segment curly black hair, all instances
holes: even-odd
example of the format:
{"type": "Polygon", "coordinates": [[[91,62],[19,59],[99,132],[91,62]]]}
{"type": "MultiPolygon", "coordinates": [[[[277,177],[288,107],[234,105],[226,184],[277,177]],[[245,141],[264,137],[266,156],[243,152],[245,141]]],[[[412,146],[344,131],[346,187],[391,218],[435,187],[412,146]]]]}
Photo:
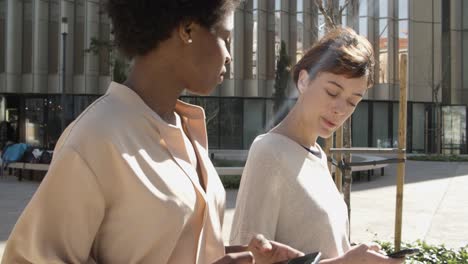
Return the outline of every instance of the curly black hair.
{"type": "Polygon", "coordinates": [[[169,38],[173,30],[183,22],[195,22],[206,28],[210,29],[229,12],[235,9],[241,0],[107,0],[107,11],[113,25],[113,31],[115,38],[115,43],[123,54],[130,58],[143,55],[157,47],[160,42],[169,38]]]}

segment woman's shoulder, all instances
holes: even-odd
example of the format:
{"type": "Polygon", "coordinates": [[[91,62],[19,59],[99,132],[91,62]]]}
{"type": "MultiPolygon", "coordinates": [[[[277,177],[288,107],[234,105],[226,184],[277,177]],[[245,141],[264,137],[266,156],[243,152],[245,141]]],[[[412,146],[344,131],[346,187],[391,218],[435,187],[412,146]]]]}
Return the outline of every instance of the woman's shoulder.
{"type": "Polygon", "coordinates": [[[296,166],[296,160],[301,160],[303,161],[305,153],[298,144],[294,142],[290,139],[280,134],[270,132],[258,136],[254,141],[249,151],[248,159],[249,165],[256,164],[255,166],[263,165],[267,164],[279,170],[286,170],[292,166],[296,166]]]}
{"type": "Polygon", "coordinates": [[[256,153],[260,154],[271,153],[277,153],[276,157],[284,156],[289,157],[298,153],[303,154],[303,150],[297,143],[285,136],[277,133],[272,132],[268,132],[268,133],[257,136],[252,145],[250,149],[249,153],[256,153]]]}
{"type": "Polygon", "coordinates": [[[289,148],[291,144],[291,139],[290,139],[283,135],[277,133],[271,132],[267,132],[269,133],[262,134],[256,137],[251,147],[251,149],[257,149],[255,148],[264,149],[277,149],[281,147],[287,147],[289,148]]]}
{"type": "Polygon", "coordinates": [[[71,123],[62,134],[59,141],[64,145],[71,145],[78,149],[88,145],[96,148],[104,146],[110,143],[124,142],[129,141],[130,138],[134,138],[133,141],[137,140],[142,137],[141,133],[149,126],[147,124],[150,119],[145,117],[142,111],[138,111],[121,102],[115,97],[105,95],[98,99],[81,113],[82,114],[71,123]]]}

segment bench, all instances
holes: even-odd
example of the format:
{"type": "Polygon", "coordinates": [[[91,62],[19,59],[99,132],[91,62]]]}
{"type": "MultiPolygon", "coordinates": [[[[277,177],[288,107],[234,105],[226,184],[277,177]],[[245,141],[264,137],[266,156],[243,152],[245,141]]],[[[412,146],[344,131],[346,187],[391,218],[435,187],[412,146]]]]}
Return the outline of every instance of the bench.
{"type": "Polygon", "coordinates": [[[229,176],[242,175],[242,174],[244,167],[215,167],[216,171],[217,171],[218,175],[223,176],[229,176]]]}
{"type": "MultiPolygon", "coordinates": [[[[367,165],[369,164],[366,164],[362,165],[356,165],[352,166],[351,171],[353,172],[357,172],[360,178],[360,173],[364,171],[367,171],[367,177],[368,181],[370,181],[375,169],[380,169],[381,171],[381,176],[385,175],[384,174],[384,168],[389,165],[387,164],[375,164],[367,165]]],[[[358,154],[352,154],[351,162],[365,162],[378,161],[385,160],[385,158],[381,157],[368,155],[358,154]]],[[[336,172],[335,171],[335,166],[332,166],[332,173],[336,172]]]]}
{"type": "MultiPolygon", "coordinates": [[[[368,181],[370,181],[375,169],[381,169],[381,176],[383,176],[385,167],[389,164],[365,164],[363,165],[358,165],[352,166],[351,171],[359,174],[363,172],[367,171],[367,175],[368,181]]],[[[244,167],[216,167],[216,170],[220,176],[242,175],[244,167]]],[[[375,156],[366,155],[358,154],[353,154],[351,162],[363,162],[380,161],[386,158],[375,156]]],[[[334,173],[336,168],[335,166],[332,166],[332,173],[334,173]]]]}
{"type": "Polygon", "coordinates": [[[48,171],[49,167],[49,164],[37,163],[16,162],[12,162],[14,163],[9,163],[7,169],[9,169],[9,174],[11,175],[13,174],[12,170],[14,169],[18,171],[18,181],[22,181],[23,177],[23,171],[26,170],[30,171],[30,178],[32,178],[32,175],[33,171],[48,171]]]}

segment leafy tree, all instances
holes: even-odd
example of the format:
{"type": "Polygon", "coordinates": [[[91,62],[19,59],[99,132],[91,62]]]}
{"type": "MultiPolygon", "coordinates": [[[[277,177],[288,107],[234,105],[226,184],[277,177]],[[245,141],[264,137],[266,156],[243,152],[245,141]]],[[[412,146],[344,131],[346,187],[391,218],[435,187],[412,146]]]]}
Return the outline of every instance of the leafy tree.
{"type": "Polygon", "coordinates": [[[124,82],[126,80],[129,68],[129,61],[118,53],[115,46],[114,42],[110,40],[102,40],[93,37],[90,41],[90,47],[87,49],[85,49],[85,52],[95,54],[93,55],[98,55],[103,52],[109,53],[110,57],[110,67],[112,67],[112,77],[113,81],[120,83],[124,82]]]}

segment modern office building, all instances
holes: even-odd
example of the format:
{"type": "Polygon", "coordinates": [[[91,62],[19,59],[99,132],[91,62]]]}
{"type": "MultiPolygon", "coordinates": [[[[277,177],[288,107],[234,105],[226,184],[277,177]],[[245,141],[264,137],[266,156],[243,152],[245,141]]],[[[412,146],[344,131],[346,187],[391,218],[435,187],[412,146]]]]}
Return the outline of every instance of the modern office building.
{"type": "Polygon", "coordinates": [[[101,7],[103,1],[95,0],[0,0],[0,121],[8,121],[10,133],[1,137],[3,141],[7,139],[52,148],[62,130],[62,122],[68,123],[101,94],[105,92],[110,81],[109,53],[96,54],[84,51],[89,47],[92,38],[103,40],[110,39],[110,23],[101,7]],[[66,35],[62,35],[62,17],[67,19],[66,35]],[[65,61],[65,78],[63,79],[63,61],[65,61]],[[64,40],[66,44],[64,51],[62,44],[64,40]]]}
{"type": "MultiPolygon", "coordinates": [[[[368,38],[373,45],[376,58],[375,85],[370,89],[352,117],[352,146],[385,147],[396,146],[398,126],[398,104],[400,84],[408,87],[408,126],[407,147],[410,152],[433,152],[437,150],[437,134],[441,135],[440,147],[444,153],[466,153],[466,114],[468,79],[464,73],[464,65],[468,65],[468,47],[467,38],[468,21],[462,14],[468,15],[468,2],[459,0],[450,1],[432,0],[350,0],[341,17],[342,24],[350,27],[368,38]],[[441,109],[439,118],[436,109],[441,109]]],[[[208,113],[212,113],[208,123],[211,148],[234,148],[247,149],[256,135],[271,127],[274,113],[272,95],[274,91],[275,67],[281,41],[285,41],[292,65],[296,62],[307,48],[324,34],[324,17],[318,9],[314,0],[251,0],[245,2],[235,13],[235,26],[231,48],[234,60],[230,68],[230,76],[210,98],[187,98],[207,107],[208,113]]],[[[347,1],[330,1],[338,11],[347,1]]],[[[290,95],[294,99],[294,88],[289,87],[290,95]]]]}
{"type": "MultiPolygon", "coordinates": [[[[398,101],[400,84],[408,87],[408,150],[414,152],[431,152],[437,149],[438,124],[441,124],[442,150],[451,153],[466,153],[466,126],[468,98],[468,73],[463,69],[468,68],[468,2],[460,0],[350,0],[341,17],[342,24],[353,28],[371,41],[376,52],[377,68],[375,74],[376,84],[369,91],[352,118],[353,146],[387,147],[396,145],[398,125],[398,101]],[[436,107],[440,103],[442,118],[437,118],[436,107]]],[[[0,121],[8,121],[12,128],[14,140],[52,147],[61,131],[62,115],[67,124],[96,98],[104,93],[111,78],[109,52],[96,54],[84,51],[90,47],[91,39],[109,40],[110,36],[110,22],[101,8],[103,0],[0,0],[0,121]],[[61,17],[67,17],[68,23],[65,60],[65,104],[61,103],[62,97],[62,46],[61,17]]],[[[199,97],[184,94],[184,100],[203,105],[206,109],[210,149],[247,149],[255,137],[272,126],[274,118],[273,101],[276,68],[281,42],[285,43],[292,65],[301,57],[305,50],[324,34],[324,17],[315,4],[315,0],[245,0],[235,12],[233,37],[230,48],[233,59],[224,82],[211,96],[199,97]]],[[[345,5],[346,0],[329,0],[335,10],[345,5]]],[[[288,87],[289,106],[295,101],[294,88],[288,87]]]]}

